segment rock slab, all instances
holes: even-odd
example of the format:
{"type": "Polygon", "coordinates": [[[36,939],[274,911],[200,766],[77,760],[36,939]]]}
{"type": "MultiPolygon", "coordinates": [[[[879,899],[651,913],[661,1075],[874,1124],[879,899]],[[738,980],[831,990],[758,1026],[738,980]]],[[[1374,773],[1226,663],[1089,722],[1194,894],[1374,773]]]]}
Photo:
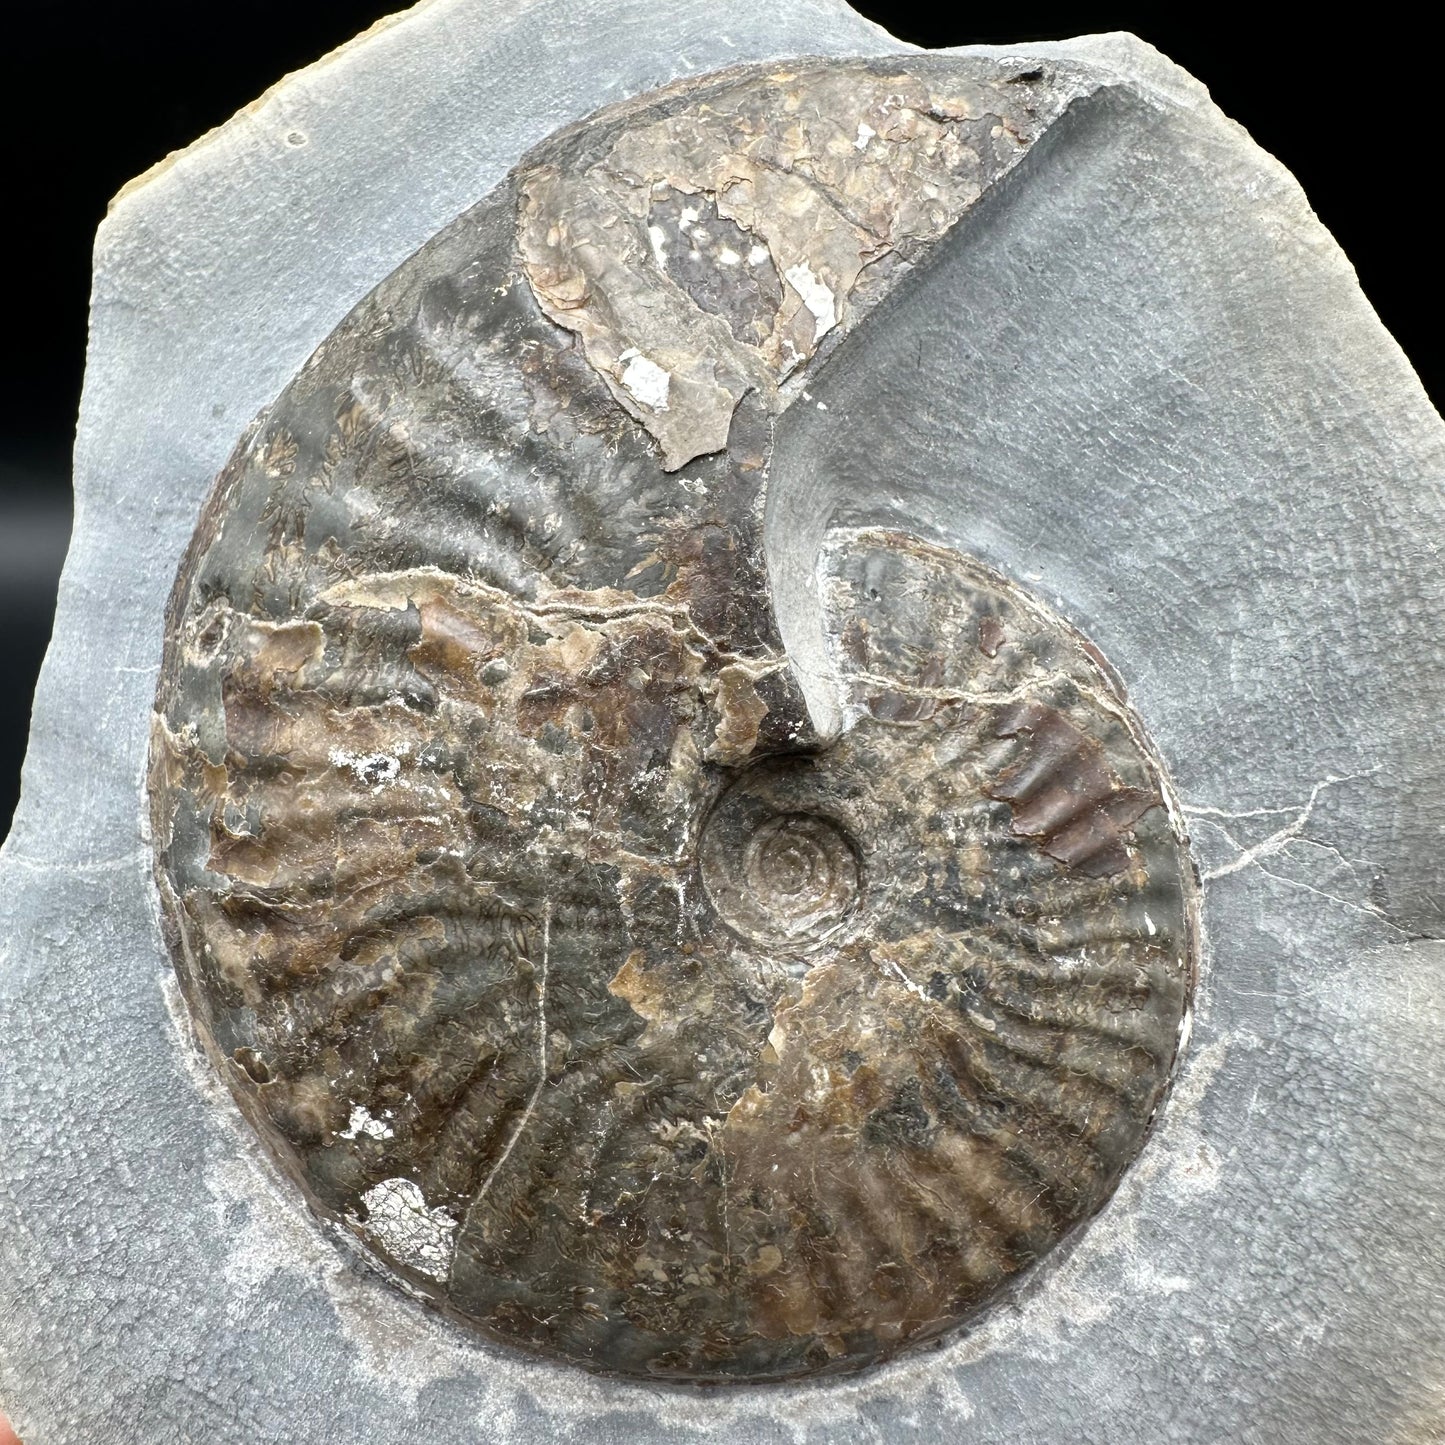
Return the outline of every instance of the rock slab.
{"type": "MultiPolygon", "coordinates": [[[[901,510],[932,518],[984,562],[1023,580],[1098,643],[1119,671],[1179,790],[1203,884],[1204,955],[1193,1035],[1156,1133],[1104,1214],[1013,1302],[941,1347],[846,1381],[703,1394],[607,1381],[486,1346],[412,1303],[339,1248],[277,1177],[189,1040],[151,894],[143,773],[166,594],[205,493],[241,431],[355,303],[436,231],[486,194],[531,144],[605,104],[739,61],[807,55],[884,56],[907,50],[834,3],[711,7],[549,0],[505,6],[433,0],[298,76],[122,197],[98,238],[91,349],[76,455],[77,522],[15,827],[0,857],[0,1398],[28,1442],[554,1438],[563,1441],[1061,1441],[1429,1441],[1445,1409],[1445,1268],[1438,1245],[1445,1160],[1445,1091],[1435,1034],[1445,1000],[1439,871],[1441,650],[1445,429],[1296,186],[1168,62],[1126,36],[1007,51],[1091,71],[1097,87],[979,206],[890,324],[854,338],[867,353],[834,371],[774,459],[769,573],[780,595],[807,589],[824,519],[901,510]]],[[[823,647],[799,604],[788,652],[804,660],[823,647]]]]}

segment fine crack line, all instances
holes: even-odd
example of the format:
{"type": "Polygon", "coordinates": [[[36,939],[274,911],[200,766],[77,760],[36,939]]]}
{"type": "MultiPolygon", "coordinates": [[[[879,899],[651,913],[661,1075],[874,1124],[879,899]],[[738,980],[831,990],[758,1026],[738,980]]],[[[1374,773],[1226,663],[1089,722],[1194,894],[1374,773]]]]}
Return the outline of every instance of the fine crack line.
{"type": "MultiPolygon", "coordinates": [[[[324,591],[321,599],[345,606],[359,605],[352,599],[391,585],[428,582],[450,588],[462,595],[470,594],[525,619],[548,623],[559,619],[593,623],[603,626],[637,617],[654,617],[670,622],[687,636],[700,640],[705,651],[713,653],[722,663],[745,668],[753,666],[776,672],[790,660],[767,646],[761,656],[752,657],[729,647],[696,622],[687,603],[667,603],[656,599],[635,597],[610,603],[590,603],[577,598],[543,598],[531,602],[480,578],[462,575],[429,565],[413,568],[375,572],[335,584],[324,591]]],[[[231,608],[244,618],[250,615],[231,608]]]]}
{"type": "MultiPolygon", "coordinates": [[[[908,683],[890,676],[866,671],[839,672],[845,682],[885,688],[903,697],[982,706],[1004,706],[1037,698],[1054,686],[1069,685],[1101,710],[1116,718],[1124,718],[1124,708],[1117,699],[1109,697],[1066,671],[1055,669],[1031,675],[1013,687],[994,691],[965,688],[934,687],[908,683]]],[[[820,676],[819,670],[809,669],[809,675],[820,676]]]]}
{"type": "Polygon", "coordinates": [[[1406,938],[1410,937],[1409,932],[1395,924],[1375,904],[1355,902],[1319,889],[1304,881],[1276,873],[1256,862],[1256,867],[1267,877],[1285,884],[1302,889],[1330,902],[1373,918],[1395,932],[1406,938]]]}
{"type": "MultiPolygon", "coordinates": [[[[1290,843],[1299,840],[1312,815],[1319,795],[1329,787],[1371,776],[1378,768],[1365,773],[1343,776],[1329,775],[1314,785],[1305,803],[1297,809],[1294,820],[1258,843],[1242,849],[1234,859],[1203,874],[1201,880],[1207,883],[1236,873],[1286,849],[1290,843]]],[[[1184,807],[1185,816],[1231,816],[1216,809],[1184,807]]],[[[1235,817],[1263,816],[1276,810],[1259,810],[1257,814],[1236,814],[1235,817]]],[[[1225,828],[1220,830],[1234,847],[1240,846],[1225,828]]]]}
{"type": "Polygon", "coordinates": [[[1234,811],[1214,807],[1198,806],[1185,806],[1181,809],[1188,817],[1215,818],[1236,821],[1298,813],[1298,806],[1286,806],[1234,811]]]}
{"type": "Polygon", "coordinates": [[[483,1202],[530,1120],[547,1081],[548,1065],[548,1047],[546,1017],[546,995],[548,979],[551,904],[550,900],[544,903],[543,914],[542,952],[538,985],[539,1077],[526,1106],[511,1136],[480,1189],[473,1204],[474,1208],[483,1202]]]}
{"type": "Polygon", "coordinates": [[[51,874],[76,878],[124,871],[149,861],[151,851],[147,848],[140,848],[124,855],[88,863],[50,863],[15,852],[0,853],[0,863],[13,863],[32,872],[47,875],[51,874]]]}
{"type": "MultiPolygon", "coordinates": [[[[842,691],[850,691],[858,687],[884,688],[906,698],[979,706],[1004,706],[1040,698],[1051,701],[1055,689],[1069,688],[1112,718],[1127,723],[1129,715],[1126,701],[1111,691],[1104,691],[1064,667],[1043,667],[1034,662],[1019,682],[994,690],[957,686],[933,686],[908,682],[899,677],[851,666],[843,659],[834,657],[834,667],[827,669],[809,666],[790,653],[783,659],[799,676],[834,684],[842,691]]],[[[850,706],[863,706],[854,699],[850,706]]]]}
{"type": "Polygon", "coordinates": [[[1316,784],[1304,804],[1295,808],[1265,808],[1236,812],[1210,807],[1185,807],[1186,816],[1198,818],[1218,831],[1239,852],[1233,860],[1203,874],[1201,882],[1210,882],[1253,866],[1271,880],[1306,891],[1326,901],[1372,918],[1403,937],[1411,937],[1409,931],[1394,923],[1381,907],[1367,901],[1355,901],[1327,891],[1305,881],[1284,875],[1264,866],[1263,859],[1286,854],[1295,845],[1314,847],[1336,858],[1356,883],[1360,881],[1357,861],[1348,858],[1337,846],[1303,834],[1319,795],[1329,787],[1373,775],[1376,769],[1343,777],[1331,775],[1316,784]],[[1217,819],[1247,819],[1292,813],[1296,814],[1293,821],[1252,847],[1242,849],[1237,839],[1217,819]]]}

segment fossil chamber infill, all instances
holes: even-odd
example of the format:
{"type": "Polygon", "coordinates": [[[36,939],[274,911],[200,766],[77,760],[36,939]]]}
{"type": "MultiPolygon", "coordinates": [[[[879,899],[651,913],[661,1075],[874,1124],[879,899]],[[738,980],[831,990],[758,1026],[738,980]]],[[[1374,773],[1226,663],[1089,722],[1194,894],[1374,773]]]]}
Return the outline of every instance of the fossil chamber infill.
{"type": "Polygon", "coordinates": [[[246,435],[212,491],[172,595],[149,782],[158,875],[172,955],[193,1020],[251,1124],[318,1213],[349,1228],[389,1273],[490,1338],[613,1373],[682,1381],[759,1382],[862,1367],[965,1322],[1105,1203],[1144,1141],[1176,1060],[1194,971],[1193,868],[1159,759],[1100,652],[1045,602],[918,518],[830,514],[808,561],[815,658],[785,647],[767,555],[769,460],[797,410],[866,330],[896,324],[895,297],[930,284],[929,262],[1045,140],[1076,91],[1046,66],[919,58],[738,67],[617,106],[543,143],[485,200],[432,238],[342,322],[246,435]]]}

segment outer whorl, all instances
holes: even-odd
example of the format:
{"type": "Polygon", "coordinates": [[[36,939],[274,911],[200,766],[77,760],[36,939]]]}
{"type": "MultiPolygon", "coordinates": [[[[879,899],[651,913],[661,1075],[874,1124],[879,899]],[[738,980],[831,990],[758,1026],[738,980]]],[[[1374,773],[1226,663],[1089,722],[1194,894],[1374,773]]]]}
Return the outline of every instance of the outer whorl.
{"type": "Polygon", "coordinates": [[[926,255],[1061,113],[1068,87],[1047,73],[922,59],[730,71],[613,110],[544,144],[495,194],[430,241],[338,328],[243,441],[210,498],[173,596],[151,763],[158,874],[177,968],[194,1018],[252,1124],[321,1214],[346,1223],[397,1276],[490,1336],[612,1372],[713,1382],[776,1379],[867,1364],[957,1324],[1104,1203],[1143,1141],[1174,1061],[1192,976],[1189,863],[1157,766],[1116,682],[1088,642],[1007,579],[896,519],[827,530],[813,594],[829,656],[808,690],[780,641],[762,544],[765,473],[775,434],[823,366],[845,365],[850,328],[887,324],[889,292],[926,281],[926,255]],[[828,724],[808,706],[820,685],[836,700],[828,724]]]}

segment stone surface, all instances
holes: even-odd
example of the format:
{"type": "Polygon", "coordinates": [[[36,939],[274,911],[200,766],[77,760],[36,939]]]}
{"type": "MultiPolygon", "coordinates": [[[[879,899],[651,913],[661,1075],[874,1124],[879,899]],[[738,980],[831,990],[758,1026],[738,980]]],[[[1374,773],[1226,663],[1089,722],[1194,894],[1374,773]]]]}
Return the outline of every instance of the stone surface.
{"type": "MultiPolygon", "coordinates": [[[[121,201],[99,240],[92,347],[77,453],[78,519],[17,822],[1,858],[0,1397],[30,1445],[95,1439],[558,1440],[1000,1441],[1429,1441],[1443,1412],[1445,1311],[1439,1243],[1445,1124],[1436,1025],[1445,1003],[1439,884],[1442,479],[1443,427],[1292,181],[1165,61],[1124,36],[1009,51],[1022,67],[1058,61],[1092,83],[838,351],[777,436],[761,542],[780,633],[820,736],[841,725],[815,565],[831,527],[932,533],[1022,583],[1077,625],[1115,666],[1179,791],[1203,881],[1203,961],[1193,1036],[1153,1137],[1100,1217],[1031,1274],[1025,1291],[943,1346],[846,1380],[708,1393],[607,1380],[479,1342],[398,1293],[307,1214],[191,1046],[148,888],[143,775],[165,595],[207,488],[242,429],[361,298],[429,237],[486,194],[531,143],[608,102],[738,60],[806,54],[886,55],[903,49],[834,6],[740,6],[723,34],[706,6],[468,5],[437,0],[280,89],[121,201]]],[[[451,1231],[396,1185],[370,1205],[376,1228],[441,1255],[451,1231]]]]}

